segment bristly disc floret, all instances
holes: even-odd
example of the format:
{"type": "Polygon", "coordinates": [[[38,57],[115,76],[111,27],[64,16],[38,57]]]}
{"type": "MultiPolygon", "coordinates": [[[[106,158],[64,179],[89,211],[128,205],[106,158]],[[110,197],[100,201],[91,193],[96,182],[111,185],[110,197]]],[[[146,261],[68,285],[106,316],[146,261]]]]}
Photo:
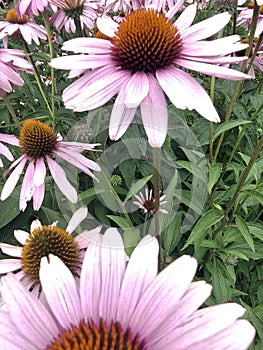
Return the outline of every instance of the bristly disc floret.
{"type": "Polygon", "coordinates": [[[57,135],[55,131],[49,126],[39,121],[35,120],[26,120],[22,125],[20,132],[20,137],[19,139],[21,151],[29,157],[36,159],[35,160],[50,154],[54,151],[57,140],[57,135]]]}
{"type": "Polygon", "coordinates": [[[33,280],[39,282],[39,274],[40,262],[42,257],[47,257],[51,254],[55,255],[60,258],[69,269],[73,272],[75,267],[77,266],[79,249],[78,244],[70,234],[64,230],[57,227],[49,226],[41,226],[43,227],[36,228],[31,234],[24,245],[22,251],[22,257],[21,259],[22,269],[27,276],[33,280]]]}
{"type": "Polygon", "coordinates": [[[115,46],[114,53],[114,58],[119,66],[124,69],[130,70],[132,73],[139,72],[151,73],[154,74],[157,68],[164,68],[172,64],[175,58],[181,43],[179,34],[172,22],[161,13],[160,13],[155,10],[143,9],[130,13],[120,25],[118,30],[116,33],[116,37],[112,38],[112,42],[115,46]]]}
{"type": "Polygon", "coordinates": [[[109,328],[101,318],[99,328],[92,320],[87,323],[83,321],[81,321],[78,327],[73,325],[70,329],[61,332],[60,336],[52,344],[47,347],[47,350],[67,350],[72,349],[77,350],[86,349],[99,350],[103,349],[108,350],[147,350],[144,341],[140,341],[139,337],[133,335],[128,328],[125,332],[119,322],[111,323],[109,328]]]}

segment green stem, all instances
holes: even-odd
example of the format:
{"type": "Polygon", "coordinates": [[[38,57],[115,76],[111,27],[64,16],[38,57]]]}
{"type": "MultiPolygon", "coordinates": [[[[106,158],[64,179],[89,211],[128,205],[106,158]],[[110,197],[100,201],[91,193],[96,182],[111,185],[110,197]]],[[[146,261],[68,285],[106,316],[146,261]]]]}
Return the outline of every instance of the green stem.
{"type": "MultiPolygon", "coordinates": [[[[55,121],[56,123],[55,116],[55,106],[54,102],[55,90],[55,80],[54,69],[51,65],[50,67],[51,77],[51,108],[52,112],[51,116],[52,116],[53,127],[55,127],[55,121]]],[[[52,40],[52,32],[51,32],[48,18],[45,12],[44,11],[43,16],[45,26],[48,36],[49,49],[50,55],[50,59],[53,59],[54,57],[53,45],[52,40]]]]}
{"type": "Polygon", "coordinates": [[[235,203],[247,178],[251,169],[254,164],[260,153],[263,148],[263,133],[256,147],[255,148],[253,153],[248,164],[244,170],[244,171],[239,182],[236,190],[231,200],[230,201],[228,206],[224,214],[225,218],[227,217],[235,203]]]}
{"type": "Polygon", "coordinates": [[[5,103],[8,109],[10,114],[12,117],[12,118],[18,129],[19,130],[20,130],[20,126],[19,119],[18,119],[14,110],[11,103],[10,102],[8,98],[9,97],[4,96],[3,99],[3,100],[5,103]]]}
{"type": "Polygon", "coordinates": [[[46,105],[52,119],[52,122],[54,119],[52,111],[52,110],[48,101],[42,85],[43,84],[40,78],[37,68],[33,59],[31,55],[30,51],[26,42],[24,44],[25,51],[30,54],[29,55],[27,58],[32,65],[33,66],[33,70],[34,76],[38,86],[40,92],[46,105]]]}

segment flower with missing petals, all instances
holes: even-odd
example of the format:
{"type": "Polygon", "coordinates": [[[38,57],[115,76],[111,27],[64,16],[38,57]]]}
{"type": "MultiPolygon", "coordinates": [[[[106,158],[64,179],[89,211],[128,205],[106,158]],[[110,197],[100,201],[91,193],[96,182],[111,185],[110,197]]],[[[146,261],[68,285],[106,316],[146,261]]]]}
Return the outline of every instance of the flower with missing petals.
{"type": "Polygon", "coordinates": [[[158,257],[158,243],[156,238],[146,236],[134,250],[127,266],[123,243],[116,229],[108,229],[103,236],[96,235],[87,248],[81,271],[80,280],[76,281],[72,274],[59,258],[52,255],[42,258],[39,276],[43,292],[45,298],[39,299],[24,289],[20,282],[11,274],[3,277],[0,290],[5,304],[5,310],[0,310],[0,342],[3,349],[13,350],[46,349],[50,350],[67,349],[89,349],[98,350],[102,349],[165,350],[228,350],[232,349],[247,350],[254,337],[256,329],[246,320],[240,320],[246,309],[235,303],[229,303],[198,309],[211,293],[211,286],[202,281],[192,282],[197,266],[196,260],[189,256],[183,256],[172,263],[160,273],[157,273],[158,257]]]}
{"type": "MultiPolygon", "coordinates": [[[[239,42],[239,36],[235,35],[214,40],[202,40],[212,36],[224,27],[229,21],[231,16],[227,12],[219,14],[196,24],[192,25],[197,10],[195,5],[190,5],[181,14],[174,23],[169,17],[174,11],[164,14],[153,9],[140,9],[129,14],[120,24],[116,23],[108,17],[98,18],[97,23],[99,31],[108,36],[110,40],[95,38],[78,38],[70,40],[64,43],[63,49],[71,51],[79,54],[56,58],[51,61],[51,66],[61,69],[71,69],[70,77],[82,76],[64,90],[63,99],[66,107],[75,111],[82,111],[91,110],[103,105],[110,100],[113,96],[117,95],[112,111],[109,128],[109,135],[112,140],[118,140],[125,132],[132,121],[139,105],[144,126],[151,147],[162,147],[166,137],[168,124],[168,113],[165,93],[176,107],[190,110],[194,109],[206,119],[216,122],[220,121],[218,114],[210,98],[204,89],[185,69],[226,79],[234,80],[243,79],[252,77],[239,71],[221,66],[234,61],[230,54],[248,46],[239,42]]],[[[183,1],[179,0],[175,6],[176,10],[181,8],[183,1]]],[[[240,62],[246,57],[239,57],[240,62]]]]}
{"type": "MultiPolygon", "coordinates": [[[[38,293],[40,288],[39,274],[40,262],[42,257],[47,257],[51,254],[55,255],[61,259],[74,275],[79,275],[80,269],[84,256],[84,252],[88,245],[86,237],[94,231],[84,232],[73,238],[72,233],[77,227],[87,216],[87,207],[82,207],[75,212],[69,222],[65,230],[58,226],[58,222],[48,225],[42,225],[39,220],[34,220],[31,225],[30,233],[20,230],[15,230],[14,235],[17,240],[22,246],[15,246],[4,243],[0,243],[0,247],[3,253],[13,257],[13,259],[0,259],[0,273],[4,274],[12,271],[16,271],[16,276],[28,290],[38,293]]],[[[95,231],[101,231],[98,227],[95,231]]]]}
{"type": "MultiPolygon", "coordinates": [[[[141,192],[137,195],[135,195],[135,197],[137,200],[132,203],[136,205],[145,213],[155,213],[155,200],[153,197],[153,191],[151,188],[150,192],[147,186],[145,189],[145,195],[141,192]]],[[[160,197],[159,207],[159,211],[163,213],[168,214],[168,213],[165,209],[161,208],[168,202],[164,200],[166,196],[164,195],[160,197]]]]}
{"type": "MultiPolygon", "coordinates": [[[[27,120],[22,125],[20,132],[20,137],[16,139],[16,146],[19,146],[22,154],[16,161],[14,161],[5,174],[11,173],[4,185],[2,190],[1,197],[2,201],[9,197],[13,191],[25,167],[27,166],[22,183],[19,204],[20,210],[24,211],[27,206],[27,202],[33,199],[33,206],[34,210],[39,210],[43,201],[45,189],[46,165],[50,171],[51,175],[61,192],[73,203],[77,203],[77,191],[71,184],[67,178],[66,174],[62,167],[53,159],[57,157],[66,161],[93,178],[96,176],[89,170],[101,171],[98,164],[80,154],[83,150],[93,150],[98,144],[90,144],[75,142],[63,142],[60,134],[56,133],[55,130],[48,125],[36,120],[27,120]]],[[[10,141],[6,140],[7,144],[10,141]]]]}
{"type": "Polygon", "coordinates": [[[4,97],[6,91],[9,93],[13,91],[13,86],[24,86],[24,81],[20,76],[18,72],[20,71],[24,71],[28,73],[33,73],[33,68],[31,64],[25,59],[26,55],[23,51],[15,49],[8,49],[0,48],[0,98],[4,97]]]}
{"type": "Polygon", "coordinates": [[[29,44],[31,44],[33,40],[38,46],[40,44],[39,39],[47,40],[47,34],[45,29],[43,26],[33,22],[29,20],[28,16],[25,13],[22,17],[18,15],[15,9],[10,9],[7,13],[6,17],[6,21],[0,21],[0,38],[3,41],[4,47],[7,47],[8,38],[13,35],[17,35],[21,37],[29,44]]]}

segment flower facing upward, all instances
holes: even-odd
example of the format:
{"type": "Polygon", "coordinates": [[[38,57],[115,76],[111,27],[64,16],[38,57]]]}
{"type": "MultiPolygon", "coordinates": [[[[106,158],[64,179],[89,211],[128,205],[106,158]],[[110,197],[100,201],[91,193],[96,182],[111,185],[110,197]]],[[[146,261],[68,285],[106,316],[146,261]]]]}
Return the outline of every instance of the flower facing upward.
{"type": "MultiPolygon", "coordinates": [[[[95,177],[91,170],[100,171],[100,167],[93,161],[88,159],[79,153],[85,150],[91,150],[99,144],[90,144],[75,142],[63,142],[61,135],[55,132],[55,130],[48,125],[36,120],[28,120],[22,124],[20,132],[20,138],[16,141],[19,146],[22,154],[9,168],[6,173],[12,172],[3,187],[1,195],[1,200],[8,198],[14,189],[24,168],[28,162],[21,188],[19,208],[23,211],[27,208],[27,202],[33,198],[33,204],[34,210],[39,210],[44,198],[46,170],[47,165],[54,180],[61,192],[72,202],[77,203],[77,191],[67,179],[65,171],[58,163],[53,160],[54,157],[62,158],[82,171],[93,178],[95,177]]],[[[9,143],[8,138],[5,142],[9,143]]]]}
{"type": "Polygon", "coordinates": [[[19,16],[15,9],[10,9],[7,13],[6,17],[6,21],[0,21],[0,37],[3,41],[4,46],[7,47],[8,38],[13,35],[17,34],[23,38],[28,44],[31,44],[33,40],[38,46],[40,44],[39,39],[43,39],[46,40],[47,36],[46,29],[42,26],[30,21],[27,15],[19,16]]]}
{"type": "Polygon", "coordinates": [[[11,273],[2,279],[1,293],[7,310],[0,311],[0,340],[3,348],[10,350],[31,350],[35,349],[62,350],[70,349],[117,350],[125,349],[138,350],[199,350],[203,349],[216,350],[244,350],[248,348],[255,334],[255,330],[247,320],[238,320],[246,310],[236,303],[228,303],[197,310],[211,293],[211,286],[202,281],[192,282],[197,264],[195,259],[185,255],[178,259],[157,275],[158,245],[156,238],[146,236],[135,249],[127,265],[122,241],[116,229],[108,229],[103,237],[95,236],[87,248],[81,271],[79,284],[60,259],[52,255],[42,258],[39,276],[44,295],[43,302],[25,290],[16,278],[11,273]]]}
{"type": "Polygon", "coordinates": [[[4,97],[5,92],[11,93],[13,89],[13,86],[23,86],[24,82],[18,73],[18,71],[24,71],[28,73],[33,73],[33,68],[31,64],[25,59],[26,54],[23,51],[15,49],[6,49],[0,48],[0,98],[4,97]]]}
{"type": "MultiPolygon", "coordinates": [[[[231,17],[229,13],[222,13],[196,24],[191,25],[194,20],[196,12],[196,5],[189,5],[174,23],[167,17],[170,12],[165,15],[153,9],[140,9],[129,14],[119,25],[106,16],[97,20],[98,29],[104,34],[111,38],[111,40],[95,38],[78,38],[70,40],[64,43],[63,49],[83,54],[56,58],[51,61],[51,65],[56,68],[71,70],[70,77],[83,75],[63,91],[63,98],[66,108],[81,111],[94,109],[104,104],[117,94],[110,121],[109,134],[111,139],[117,140],[124,134],[135,115],[138,106],[140,106],[143,123],[151,146],[156,147],[161,147],[167,134],[168,114],[164,91],[174,105],[182,109],[194,109],[209,120],[218,122],[220,119],[208,95],[201,85],[181,67],[214,76],[229,79],[242,79],[251,77],[238,71],[224,67],[219,65],[233,62],[230,53],[243,49],[248,46],[239,42],[239,36],[235,35],[215,40],[203,41],[204,38],[210,37],[220,30],[227,24],[231,17]]],[[[178,1],[175,7],[180,9],[183,1],[178,1]]]]}
{"type": "Polygon", "coordinates": [[[31,225],[30,233],[20,230],[14,230],[14,237],[24,246],[20,247],[4,243],[0,243],[0,247],[4,253],[15,258],[13,259],[4,259],[0,260],[0,272],[1,274],[13,271],[17,271],[16,275],[21,282],[30,290],[33,286],[33,291],[37,293],[40,287],[39,278],[39,271],[41,258],[50,254],[56,255],[62,260],[72,273],[77,274],[79,273],[81,265],[84,255],[84,251],[87,247],[88,241],[84,239],[86,232],[75,237],[72,236],[72,233],[80,223],[84,220],[87,215],[87,208],[82,207],[74,213],[66,229],[61,229],[56,221],[50,225],[42,225],[39,220],[34,220],[31,225]]]}
{"type": "MultiPolygon", "coordinates": [[[[153,191],[151,188],[150,192],[147,186],[145,189],[145,195],[141,192],[137,195],[135,195],[135,197],[137,200],[132,203],[136,205],[145,213],[154,213],[155,211],[155,200],[153,197],[153,191]]],[[[161,207],[167,203],[165,200],[164,200],[166,196],[164,195],[160,197],[159,210],[161,212],[167,214],[168,212],[164,209],[161,207]]]]}
{"type": "Polygon", "coordinates": [[[98,2],[91,1],[87,0],[64,0],[66,1],[58,0],[49,0],[49,2],[61,8],[52,16],[50,20],[54,25],[59,32],[63,28],[65,28],[66,32],[70,33],[71,32],[75,33],[79,23],[82,31],[85,27],[89,28],[93,28],[95,19],[97,18],[97,14],[95,10],[98,6],[98,2]]]}

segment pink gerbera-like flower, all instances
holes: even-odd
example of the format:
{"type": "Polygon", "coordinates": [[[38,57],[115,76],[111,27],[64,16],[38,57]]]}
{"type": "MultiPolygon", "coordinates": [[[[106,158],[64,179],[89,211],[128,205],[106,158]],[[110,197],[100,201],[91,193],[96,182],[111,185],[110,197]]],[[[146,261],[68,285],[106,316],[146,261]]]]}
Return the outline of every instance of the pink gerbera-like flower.
{"type": "Polygon", "coordinates": [[[46,30],[43,26],[33,22],[29,20],[28,16],[25,14],[21,17],[17,14],[15,9],[10,9],[6,16],[6,21],[0,21],[0,39],[2,39],[4,46],[7,47],[8,38],[13,35],[20,35],[29,45],[34,41],[38,45],[40,44],[39,39],[43,39],[46,40],[47,36],[46,30]]]}
{"type": "Polygon", "coordinates": [[[16,7],[16,12],[22,17],[25,13],[29,15],[31,17],[33,17],[33,15],[38,16],[39,14],[44,12],[46,8],[51,8],[54,12],[56,9],[56,7],[50,4],[48,0],[18,0],[16,7]]]}
{"type": "MultiPolygon", "coordinates": [[[[137,200],[138,201],[133,201],[133,204],[137,205],[144,213],[154,213],[155,211],[155,200],[153,197],[153,191],[151,188],[150,192],[147,186],[145,189],[145,193],[144,195],[141,191],[138,195],[135,195],[135,197],[137,200]]],[[[161,207],[163,206],[168,202],[164,200],[166,196],[167,195],[164,195],[160,197],[159,204],[159,211],[163,213],[168,214],[168,212],[164,209],[161,207]]]]}
{"type": "Polygon", "coordinates": [[[136,248],[126,266],[125,252],[121,238],[115,229],[108,229],[104,236],[95,238],[88,246],[83,263],[79,283],[58,257],[52,255],[42,258],[39,276],[45,298],[43,302],[25,290],[19,281],[11,273],[2,279],[1,293],[5,304],[5,310],[0,310],[0,340],[3,348],[8,350],[59,349],[105,349],[198,350],[205,349],[214,350],[247,349],[254,338],[255,330],[247,320],[238,320],[245,312],[244,308],[234,303],[227,303],[197,310],[211,293],[211,286],[202,281],[192,282],[197,266],[196,260],[189,256],[182,256],[157,275],[158,245],[156,238],[146,236],[136,248]]]}
{"type": "MultiPolygon", "coordinates": [[[[80,154],[84,150],[93,150],[98,144],[90,144],[75,142],[63,142],[60,134],[56,133],[53,128],[37,120],[28,120],[22,124],[20,132],[20,137],[16,139],[16,146],[19,146],[22,154],[10,167],[5,174],[12,172],[3,187],[1,195],[1,200],[8,198],[13,191],[27,163],[28,164],[21,187],[19,207],[23,212],[27,206],[27,202],[33,198],[33,204],[34,210],[39,210],[43,201],[45,189],[46,165],[47,165],[54,180],[61,192],[73,203],[77,203],[77,191],[68,180],[63,169],[53,158],[58,157],[65,160],[93,178],[95,177],[91,170],[100,171],[100,168],[98,164],[80,154]]],[[[7,135],[5,142],[15,144],[12,136],[10,139],[11,143],[7,135]]]]}
{"type": "Polygon", "coordinates": [[[66,1],[60,0],[49,0],[49,2],[57,6],[59,9],[51,18],[50,20],[54,25],[59,32],[63,28],[65,28],[66,32],[71,33],[69,32],[75,33],[78,25],[82,31],[85,27],[89,28],[93,28],[95,19],[97,18],[97,14],[95,10],[98,8],[98,2],[87,0],[64,0],[66,1]]]}
{"type": "MultiPolygon", "coordinates": [[[[16,276],[23,284],[28,289],[37,294],[40,290],[39,275],[39,271],[41,258],[50,254],[56,255],[61,259],[74,275],[79,275],[81,266],[84,256],[84,252],[88,245],[87,237],[95,232],[93,231],[85,231],[74,238],[72,234],[77,227],[87,216],[87,207],[82,207],[74,213],[65,230],[59,227],[57,221],[50,225],[42,225],[39,220],[34,220],[31,225],[30,233],[20,230],[15,230],[14,235],[17,240],[22,246],[16,246],[4,243],[0,243],[0,247],[3,253],[15,258],[13,259],[4,259],[0,260],[0,273],[3,274],[16,271],[16,276]]],[[[95,231],[100,232],[99,226],[95,231]]]]}
{"type": "MultiPolygon", "coordinates": [[[[140,106],[143,123],[151,146],[156,147],[161,147],[166,137],[168,120],[167,104],[163,90],[175,106],[182,109],[194,109],[207,119],[216,122],[221,121],[210,98],[202,86],[193,77],[179,67],[227,79],[243,79],[251,77],[238,71],[221,66],[221,64],[231,63],[233,59],[229,54],[247,47],[239,42],[239,36],[235,35],[215,40],[203,41],[204,38],[210,37],[223,28],[230,20],[230,14],[225,12],[196,24],[192,25],[196,12],[196,5],[189,5],[174,23],[162,13],[152,9],[141,9],[130,14],[119,24],[115,23],[108,17],[98,18],[97,22],[99,30],[112,39],[108,40],[95,38],[78,38],[70,40],[64,43],[63,49],[83,54],[56,58],[51,61],[51,65],[56,68],[71,70],[70,77],[85,73],[63,91],[63,99],[66,107],[75,111],[82,111],[94,109],[104,104],[117,94],[110,121],[109,134],[111,139],[117,140],[124,134],[135,115],[138,106],[140,106]]],[[[180,9],[183,1],[178,1],[175,7],[180,9]]]]}
{"type": "Polygon", "coordinates": [[[5,92],[11,93],[13,89],[13,86],[23,86],[24,82],[18,73],[18,71],[24,71],[28,73],[33,73],[33,68],[31,64],[25,59],[26,54],[23,51],[15,49],[6,49],[0,48],[0,98],[4,97],[5,92]]]}

